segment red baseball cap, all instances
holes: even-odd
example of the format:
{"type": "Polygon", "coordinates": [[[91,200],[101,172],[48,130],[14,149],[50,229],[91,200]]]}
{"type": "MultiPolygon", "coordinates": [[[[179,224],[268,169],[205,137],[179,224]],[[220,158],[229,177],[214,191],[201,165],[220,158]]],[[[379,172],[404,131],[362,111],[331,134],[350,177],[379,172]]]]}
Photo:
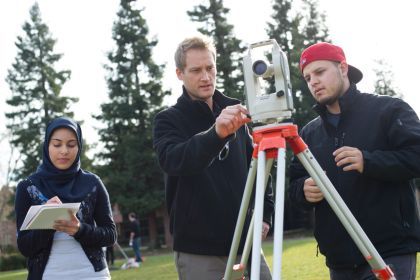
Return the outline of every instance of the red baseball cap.
{"type": "MultiPolygon", "coordinates": [[[[345,55],[341,47],[325,42],[320,42],[310,46],[303,51],[300,58],[300,68],[302,75],[305,66],[314,61],[319,60],[326,60],[339,62],[346,61],[345,55]]],[[[363,75],[361,71],[353,66],[348,65],[348,76],[350,81],[354,83],[358,83],[363,77],[363,75]]]]}

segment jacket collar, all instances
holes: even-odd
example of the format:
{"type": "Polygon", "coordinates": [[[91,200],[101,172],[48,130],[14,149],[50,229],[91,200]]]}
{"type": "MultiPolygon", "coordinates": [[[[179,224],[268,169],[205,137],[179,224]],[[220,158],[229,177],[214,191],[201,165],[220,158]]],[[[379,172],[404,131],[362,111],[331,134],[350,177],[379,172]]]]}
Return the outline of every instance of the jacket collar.
{"type": "MultiPolygon", "coordinates": [[[[340,97],[339,98],[338,102],[340,107],[341,115],[345,114],[349,111],[350,111],[357,98],[357,97],[360,93],[355,84],[351,83],[347,91],[340,97]]],[[[313,108],[321,117],[325,117],[326,111],[327,111],[327,107],[318,103],[316,103],[313,107],[313,108]]]]}
{"type": "MultiPolygon", "coordinates": [[[[185,112],[190,112],[194,114],[212,114],[212,112],[208,106],[204,101],[198,100],[193,100],[188,94],[184,86],[182,86],[183,92],[181,96],[179,97],[175,106],[184,111],[185,112]]],[[[212,97],[213,101],[219,105],[222,108],[240,103],[240,101],[236,99],[228,97],[216,89],[212,97]]]]}

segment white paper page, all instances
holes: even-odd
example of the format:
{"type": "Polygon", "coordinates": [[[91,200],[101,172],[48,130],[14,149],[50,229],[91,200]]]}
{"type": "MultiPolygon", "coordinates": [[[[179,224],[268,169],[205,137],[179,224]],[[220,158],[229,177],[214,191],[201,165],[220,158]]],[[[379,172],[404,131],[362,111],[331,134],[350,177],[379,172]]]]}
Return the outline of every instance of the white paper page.
{"type": "Polygon", "coordinates": [[[44,229],[53,229],[53,225],[55,220],[70,220],[70,216],[68,212],[70,208],[75,215],[80,207],[80,203],[65,203],[63,204],[48,204],[32,206],[29,210],[22,225],[21,230],[44,229]]]}
{"type": "Polygon", "coordinates": [[[41,208],[44,205],[35,205],[30,207],[23,222],[21,226],[21,230],[27,227],[27,225],[35,215],[41,208]]]}

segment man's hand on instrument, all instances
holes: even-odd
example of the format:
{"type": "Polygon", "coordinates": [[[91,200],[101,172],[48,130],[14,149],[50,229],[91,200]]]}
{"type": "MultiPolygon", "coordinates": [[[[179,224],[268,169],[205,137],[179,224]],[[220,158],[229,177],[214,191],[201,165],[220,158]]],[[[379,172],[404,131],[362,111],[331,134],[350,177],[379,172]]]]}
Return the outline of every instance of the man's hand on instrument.
{"type": "Polygon", "coordinates": [[[216,132],[221,139],[223,139],[236,132],[240,127],[246,123],[250,122],[252,120],[248,116],[249,113],[245,107],[239,104],[235,105],[229,106],[222,110],[222,111],[216,120],[215,125],[216,132]]]}

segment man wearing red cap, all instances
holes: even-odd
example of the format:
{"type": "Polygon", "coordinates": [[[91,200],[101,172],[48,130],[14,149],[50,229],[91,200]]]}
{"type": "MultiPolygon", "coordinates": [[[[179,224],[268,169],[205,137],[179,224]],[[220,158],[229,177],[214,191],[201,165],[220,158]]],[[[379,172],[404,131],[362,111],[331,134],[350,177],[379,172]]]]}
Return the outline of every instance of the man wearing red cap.
{"type": "MultiPolygon", "coordinates": [[[[312,45],[302,52],[300,62],[301,72],[316,103],[314,107],[319,116],[307,124],[301,131],[301,135],[335,187],[379,253],[394,272],[397,280],[414,280],[416,276],[416,252],[420,252],[420,224],[413,178],[420,178],[420,123],[416,114],[408,104],[397,98],[361,93],[356,86],[363,76],[361,71],[347,63],[343,50],[337,46],[323,42],[312,45]]],[[[358,279],[375,279],[371,269],[325,199],[319,188],[295,157],[291,165],[290,176],[290,197],[293,202],[307,209],[315,208],[315,237],[318,243],[320,252],[326,256],[326,263],[330,270],[331,280],[358,279]]]]}

